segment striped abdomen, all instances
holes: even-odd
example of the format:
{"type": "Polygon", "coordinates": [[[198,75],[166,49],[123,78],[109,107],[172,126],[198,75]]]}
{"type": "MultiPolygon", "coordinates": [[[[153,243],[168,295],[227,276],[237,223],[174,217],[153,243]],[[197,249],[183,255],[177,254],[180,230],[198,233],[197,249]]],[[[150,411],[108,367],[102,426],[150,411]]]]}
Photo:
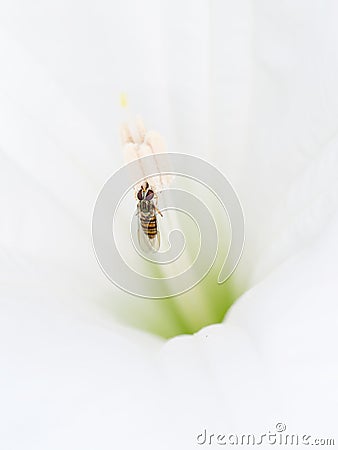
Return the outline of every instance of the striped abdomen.
{"type": "Polygon", "coordinates": [[[143,231],[145,234],[149,239],[153,239],[156,237],[157,233],[157,222],[156,215],[149,216],[143,215],[141,212],[141,216],[140,218],[141,224],[143,231]]]}

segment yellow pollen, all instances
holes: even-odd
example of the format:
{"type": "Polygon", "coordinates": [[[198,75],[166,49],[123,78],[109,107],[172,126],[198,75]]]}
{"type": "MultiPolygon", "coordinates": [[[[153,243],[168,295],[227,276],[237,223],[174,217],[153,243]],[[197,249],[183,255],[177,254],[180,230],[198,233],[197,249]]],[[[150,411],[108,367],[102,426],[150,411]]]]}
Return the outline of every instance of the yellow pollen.
{"type": "Polygon", "coordinates": [[[122,108],[127,108],[128,104],[128,102],[127,95],[125,93],[121,93],[120,96],[120,104],[122,108]]]}

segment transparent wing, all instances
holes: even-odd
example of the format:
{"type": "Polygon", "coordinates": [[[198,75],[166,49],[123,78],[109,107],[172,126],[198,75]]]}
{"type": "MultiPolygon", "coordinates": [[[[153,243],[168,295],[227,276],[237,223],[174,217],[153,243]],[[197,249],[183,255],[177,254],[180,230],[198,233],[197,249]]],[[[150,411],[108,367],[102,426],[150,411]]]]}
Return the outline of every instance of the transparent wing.
{"type": "Polygon", "coordinates": [[[151,241],[150,243],[152,247],[153,251],[157,252],[159,250],[160,246],[160,233],[159,229],[157,229],[157,233],[155,237],[149,241],[151,241]]]}
{"type": "Polygon", "coordinates": [[[138,242],[141,250],[145,253],[149,253],[153,251],[148,238],[145,234],[139,221],[138,234],[138,242]]]}

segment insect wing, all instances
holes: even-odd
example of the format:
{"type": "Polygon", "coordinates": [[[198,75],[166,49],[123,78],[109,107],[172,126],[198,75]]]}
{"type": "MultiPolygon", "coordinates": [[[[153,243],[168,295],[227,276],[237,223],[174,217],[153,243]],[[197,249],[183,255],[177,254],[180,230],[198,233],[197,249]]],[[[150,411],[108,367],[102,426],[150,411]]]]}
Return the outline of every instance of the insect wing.
{"type": "Polygon", "coordinates": [[[149,241],[142,228],[141,222],[139,218],[138,229],[138,241],[140,248],[143,251],[141,252],[147,253],[151,252],[151,247],[149,243],[149,241]]]}
{"type": "Polygon", "coordinates": [[[159,250],[160,246],[160,232],[157,224],[157,232],[156,236],[152,239],[149,239],[151,247],[152,247],[153,251],[157,252],[159,250]]]}

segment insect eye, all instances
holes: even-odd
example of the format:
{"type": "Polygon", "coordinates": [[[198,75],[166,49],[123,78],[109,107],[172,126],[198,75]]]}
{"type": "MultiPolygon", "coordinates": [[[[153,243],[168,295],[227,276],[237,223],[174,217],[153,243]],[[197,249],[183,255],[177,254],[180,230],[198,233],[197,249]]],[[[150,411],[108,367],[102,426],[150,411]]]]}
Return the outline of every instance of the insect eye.
{"type": "Polygon", "coordinates": [[[140,202],[143,198],[143,194],[142,189],[138,191],[137,196],[138,200],[140,200],[140,202]]]}
{"type": "Polygon", "coordinates": [[[154,192],[152,190],[148,190],[146,197],[146,200],[150,201],[151,200],[152,200],[154,196],[154,192]]]}

